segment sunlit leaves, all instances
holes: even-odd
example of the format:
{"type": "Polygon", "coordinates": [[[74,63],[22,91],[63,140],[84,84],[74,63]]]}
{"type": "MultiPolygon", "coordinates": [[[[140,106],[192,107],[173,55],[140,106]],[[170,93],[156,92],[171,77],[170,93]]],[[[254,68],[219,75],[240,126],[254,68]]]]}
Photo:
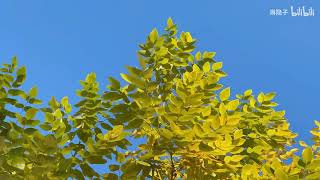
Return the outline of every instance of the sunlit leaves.
{"type": "Polygon", "coordinates": [[[222,70],[223,63],[215,60],[215,52],[194,52],[196,41],[189,31],[177,34],[177,27],[169,17],[164,34],[160,34],[155,28],[151,31],[145,44],[140,44],[138,55],[141,67],[126,66],[127,72],[120,75],[126,84],[122,87],[118,79],[109,76],[109,84],[106,91],[101,92],[95,73],[89,73],[84,80],[80,81],[81,87],[76,94],[80,100],[73,106],[66,95],[59,101],[53,96],[47,105],[33,106],[42,102],[37,98],[38,90],[35,86],[26,92],[19,88],[26,79],[26,67],[17,67],[17,61],[14,57],[11,64],[5,64],[0,69],[0,174],[11,176],[15,179],[68,179],[72,178],[83,179],[224,179],[319,179],[320,175],[320,123],[315,121],[316,127],[309,132],[313,135],[314,144],[309,145],[302,141],[298,143],[303,149],[301,154],[298,148],[293,148],[297,134],[293,133],[285,116],[285,112],[274,109],[278,104],[274,101],[275,92],[253,94],[251,88],[232,99],[230,87],[222,89],[223,85],[218,81],[227,74],[222,70]],[[93,168],[92,164],[99,164],[106,168],[104,174],[100,174],[93,168]]]}

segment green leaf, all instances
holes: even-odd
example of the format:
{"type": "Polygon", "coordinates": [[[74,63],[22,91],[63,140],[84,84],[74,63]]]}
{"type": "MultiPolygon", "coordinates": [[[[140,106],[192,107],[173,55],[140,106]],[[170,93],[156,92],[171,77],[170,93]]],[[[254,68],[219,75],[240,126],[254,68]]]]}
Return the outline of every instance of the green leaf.
{"type": "Polygon", "coordinates": [[[34,128],[26,128],[24,131],[25,133],[31,135],[37,132],[38,132],[38,130],[34,128]]]}
{"type": "Polygon", "coordinates": [[[206,152],[215,150],[212,148],[212,147],[202,142],[200,142],[199,147],[200,150],[206,152]]]}
{"type": "Polygon", "coordinates": [[[18,63],[17,58],[15,55],[12,59],[12,68],[15,69],[16,68],[18,63]]]}
{"type": "Polygon", "coordinates": [[[137,160],[136,162],[139,164],[143,165],[144,166],[149,166],[147,167],[151,166],[149,163],[142,161],[137,160]]]}
{"type": "Polygon", "coordinates": [[[38,91],[37,87],[32,87],[29,92],[29,96],[33,98],[34,98],[38,95],[38,91]]]}
{"type": "Polygon", "coordinates": [[[105,173],[107,174],[103,174],[103,178],[106,180],[119,180],[118,176],[116,174],[110,173],[105,173]]]}
{"type": "Polygon", "coordinates": [[[40,128],[46,131],[49,131],[53,128],[48,124],[42,124],[41,123],[40,128]]]}
{"type": "Polygon", "coordinates": [[[155,28],[150,32],[149,37],[150,41],[153,43],[157,40],[158,36],[158,32],[156,28],[155,28]]]}
{"type": "Polygon", "coordinates": [[[27,110],[25,115],[26,119],[31,120],[29,119],[33,119],[38,111],[38,110],[34,108],[31,108],[27,110]]]}
{"type": "Polygon", "coordinates": [[[121,166],[112,164],[110,165],[109,166],[109,170],[112,171],[116,171],[120,169],[120,167],[121,166]]]}
{"type": "Polygon", "coordinates": [[[171,139],[174,135],[172,132],[167,129],[159,129],[159,131],[160,135],[166,138],[167,139],[171,139]]]}
{"type": "Polygon", "coordinates": [[[112,130],[108,131],[103,137],[103,139],[109,142],[114,142],[123,140],[128,134],[130,134],[129,132],[125,132],[123,131],[124,129],[123,125],[118,125],[114,126],[112,130]]]}
{"type": "Polygon", "coordinates": [[[62,114],[60,110],[61,109],[57,109],[53,114],[55,118],[56,116],[57,119],[61,119],[63,115],[62,114]]]}
{"type": "Polygon", "coordinates": [[[23,157],[17,155],[12,157],[11,155],[11,158],[7,159],[7,163],[12,166],[21,170],[24,170],[25,166],[25,161],[23,157]]]}
{"type": "Polygon", "coordinates": [[[17,77],[13,84],[13,87],[18,87],[22,85],[26,78],[26,68],[24,67],[22,67],[18,69],[16,73],[17,75],[17,77]]]}
{"type": "Polygon", "coordinates": [[[119,90],[120,88],[120,82],[112,77],[109,77],[110,87],[109,85],[110,89],[111,90],[119,90]]]}
{"type": "Polygon", "coordinates": [[[36,126],[41,122],[39,120],[26,120],[24,123],[24,125],[32,126],[36,126]]]}
{"type": "Polygon", "coordinates": [[[58,108],[59,108],[59,104],[56,100],[54,96],[52,96],[48,104],[49,104],[52,109],[55,110],[58,108]]]}
{"type": "Polygon", "coordinates": [[[29,100],[30,105],[31,104],[42,104],[42,101],[38,99],[32,98],[29,100]]]}
{"type": "Polygon", "coordinates": [[[230,93],[230,88],[227,88],[223,89],[220,93],[220,99],[221,101],[225,101],[229,99],[230,95],[231,91],[230,93]]]}
{"type": "Polygon", "coordinates": [[[25,97],[25,92],[21,90],[17,89],[10,89],[9,91],[8,89],[8,94],[12,96],[18,96],[25,97]]]}
{"type": "Polygon", "coordinates": [[[69,103],[68,97],[66,96],[62,98],[61,101],[62,106],[64,106],[64,107],[68,105],[69,103]]]}
{"type": "Polygon", "coordinates": [[[127,126],[126,125],[125,129],[137,129],[138,128],[143,124],[144,120],[139,118],[136,118],[130,121],[129,122],[127,126]]]}
{"type": "Polygon", "coordinates": [[[134,76],[121,73],[121,77],[126,81],[134,85],[135,85],[140,88],[144,88],[145,84],[145,82],[137,77],[134,76]]]}
{"type": "Polygon", "coordinates": [[[61,99],[61,103],[66,113],[70,113],[72,111],[72,107],[69,103],[68,97],[66,96],[61,99]]]}
{"type": "Polygon", "coordinates": [[[85,81],[88,83],[92,83],[96,82],[96,74],[94,73],[89,73],[86,77],[85,81]]]}
{"type": "Polygon", "coordinates": [[[90,156],[86,158],[87,161],[92,164],[104,164],[108,161],[104,159],[100,156],[90,156]]]}
{"type": "Polygon", "coordinates": [[[125,157],[125,155],[120,152],[117,152],[116,157],[117,162],[122,163],[126,160],[125,157]]]}
{"type": "Polygon", "coordinates": [[[87,163],[82,163],[84,164],[80,164],[80,167],[83,172],[83,174],[89,177],[92,177],[97,176],[97,177],[99,176],[98,173],[93,170],[87,163]]]}

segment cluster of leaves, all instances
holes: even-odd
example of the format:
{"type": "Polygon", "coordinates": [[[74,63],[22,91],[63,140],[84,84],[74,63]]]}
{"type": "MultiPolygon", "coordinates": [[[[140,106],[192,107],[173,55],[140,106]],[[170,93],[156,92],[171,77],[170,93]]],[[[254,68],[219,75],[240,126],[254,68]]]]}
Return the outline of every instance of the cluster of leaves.
{"type": "Polygon", "coordinates": [[[301,156],[296,154],[299,150],[293,147],[297,134],[291,132],[284,111],[276,111],[277,103],[273,102],[276,93],[261,93],[254,97],[250,89],[232,99],[230,88],[219,84],[219,79],[227,75],[222,69],[222,63],[215,60],[215,52],[194,52],[196,41],[189,32],[183,32],[177,37],[177,27],[169,17],[164,34],[160,35],[156,29],[151,32],[138,52],[140,68],[127,66],[128,74],[120,74],[127,83],[124,87],[114,78],[110,77],[108,89],[101,93],[94,73],[88,74],[85,80],[80,81],[82,88],[76,92],[80,100],[74,105],[70,105],[67,96],[58,101],[53,97],[45,106],[37,97],[37,88],[33,87],[27,93],[20,88],[26,78],[26,67],[17,67],[17,59],[13,58],[12,63],[3,65],[0,70],[0,179],[66,179],[70,178],[81,179],[204,179],[320,179],[320,122],[315,121],[316,127],[312,130],[314,145],[310,146],[303,142],[299,143],[303,150],[301,156]],[[102,164],[105,170],[104,174],[96,172],[92,166],[94,164],[102,164]],[[144,139],[133,151],[132,149],[137,139],[144,139]]]}

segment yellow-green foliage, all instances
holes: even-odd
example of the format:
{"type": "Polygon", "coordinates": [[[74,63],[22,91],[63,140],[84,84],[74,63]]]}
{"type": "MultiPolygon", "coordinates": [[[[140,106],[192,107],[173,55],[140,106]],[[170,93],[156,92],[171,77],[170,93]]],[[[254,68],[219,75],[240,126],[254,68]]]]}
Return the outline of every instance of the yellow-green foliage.
{"type": "Polygon", "coordinates": [[[26,67],[17,67],[17,59],[13,58],[12,63],[3,65],[0,70],[0,179],[66,179],[70,178],[83,179],[87,178],[94,179],[198,179],[202,180],[217,179],[320,179],[320,122],[315,121],[316,128],[312,129],[314,145],[309,146],[301,140],[300,144],[302,152],[292,146],[297,135],[290,130],[284,111],[277,111],[273,108],[278,104],[272,101],[275,96],[273,92],[254,95],[251,89],[232,97],[233,89],[219,84],[219,80],[227,75],[222,69],[223,63],[215,61],[215,52],[194,52],[196,41],[189,32],[182,32],[177,37],[177,26],[168,18],[165,34],[160,35],[156,29],[152,30],[146,40],[145,44],[141,44],[138,53],[140,68],[127,66],[127,73],[120,76],[128,83],[122,87],[119,81],[111,77],[109,79],[110,83],[107,90],[101,93],[94,73],[89,74],[81,83],[82,88],[76,92],[80,99],[75,105],[71,105],[67,96],[58,101],[53,97],[46,105],[42,105],[42,101],[37,98],[37,87],[25,92],[20,88],[26,78],[26,67]],[[106,174],[99,174],[92,168],[92,164],[104,164],[106,174]],[[137,138],[141,143],[136,146],[137,138]]]}

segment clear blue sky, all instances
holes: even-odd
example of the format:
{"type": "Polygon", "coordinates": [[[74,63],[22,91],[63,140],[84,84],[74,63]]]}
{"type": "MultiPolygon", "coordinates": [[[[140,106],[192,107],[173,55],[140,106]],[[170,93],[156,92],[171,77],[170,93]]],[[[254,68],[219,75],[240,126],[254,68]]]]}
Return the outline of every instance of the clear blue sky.
{"type": "Polygon", "coordinates": [[[48,100],[52,95],[60,98],[66,95],[71,96],[71,101],[76,102],[75,91],[79,86],[79,80],[84,78],[88,72],[96,72],[99,80],[104,88],[107,82],[106,77],[113,76],[120,79],[119,73],[126,71],[124,65],[137,65],[136,51],[138,50],[138,44],[144,42],[147,35],[154,27],[161,29],[165,26],[167,17],[172,17],[177,24],[180,30],[191,32],[194,38],[198,39],[198,50],[217,51],[217,59],[224,62],[224,70],[230,75],[224,81],[227,86],[231,86],[234,93],[240,93],[249,88],[253,89],[255,93],[262,91],[275,91],[279,94],[276,100],[280,104],[279,109],[286,110],[292,129],[300,134],[300,138],[305,139],[310,137],[308,132],[313,126],[313,120],[320,119],[320,81],[319,77],[320,59],[320,0],[314,0],[249,0],[235,1],[228,0],[220,1],[216,0],[200,1],[171,1],[167,0],[153,1],[142,0],[138,1],[123,0],[113,1],[86,1],[82,0],[72,1],[22,1],[12,0],[0,2],[0,63],[8,62],[12,56],[16,55],[20,63],[27,66],[28,72],[27,84],[23,87],[27,89],[34,85],[38,85],[41,99],[48,100]],[[268,11],[272,8],[290,8],[291,4],[296,7],[304,5],[315,9],[315,17],[270,16],[268,11]]]}

